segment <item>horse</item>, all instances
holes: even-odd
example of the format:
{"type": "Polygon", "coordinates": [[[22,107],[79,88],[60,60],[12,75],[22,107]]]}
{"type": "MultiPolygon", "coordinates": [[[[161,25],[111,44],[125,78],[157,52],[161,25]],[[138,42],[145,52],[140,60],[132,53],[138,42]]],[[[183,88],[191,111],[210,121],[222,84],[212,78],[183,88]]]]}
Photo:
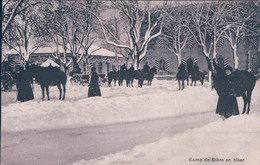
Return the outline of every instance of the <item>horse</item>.
{"type": "Polygon", "coordinates": [[[27,68],[26,69],[29,74],[30,72],[31,77],[34,77],[37,83],[40,84],[42,91],[42,100],[44,100],[44,94],[45,96],[44,89],[46,89],[46,92],[48,100],[50,100],[49,97],[49,86],[57,86],[60,92],[59,100],[60,99],[64,100],[65,99],[66,87],[67,76],[66,75],[63,71],[61,71],[56,67],[48,66],[50,67],[43,67],[36,65],[27,66],[27,68]],[[63,88],[63,98],[62,95],[62,90],[61,85],[63,88]]]}
{"type": "Polygon", "coordinates": [[[127,70],[126,73],[125,80],[126,78],[126,86],[129,87],[133,87],[134,75],[134,69],[132,68],[131,70],[131,68],[127,70]]]}
{"type": "Polygon", "coordinates": [[[114,86],[116,86],[116,82],[118,78],[118,73],[116,71],[112,71],[110,72],[109,72],[107,76],[108,76],[108,86],[111,87],[111,84],[114,79],[114,86]]]}
{"type": "Polygon", "coordinates": [[[117,72],[118,81],[118,85],[121,86],[123,86],[123,80],[126,79],[126,71],[122,70],[121,70],[117,72]]]}
{"type": "Polygon", "coordinates": [[[194,81],[194,86],[196,86],[196,81],[198,81],[198,79],[201,83],[202,86],[204,83],[205,75],[208,73],[206,71],[202,72],[198,71],[193,71],[191,75],[192,83],[191,81],[191,85],[192,87],[194,81]]]}
{"type": "Polygon", "coordinates": [[[152,81],[154,77],[154,74],[157,74],[157,71],[155,66],[151,68],[147,74],[146,73],[144,79],[148,81],[147,85],[151,85],[152,81]]]}
{"type": "Polygon", "coordinates": [[[138,81],[138,87],[142,88],[144,79],[144,73],[139,69],[135,71],[134,72],[134,79],[137,79],[138,81]]]}
{"type": "Polygon", "coordinates": [[[246,113],[246,106],[247,108],[247,113],[248,115],[250,111],[251,95],[256,83],[256,78],[254,75],[247,71],[241,71],[237,70],[232,73],[231,74],[232,78],[232,82],[226,83],[223,79],[224,71],[221,70],[216,64],[215,59],[213,59],[213,62],[208,59],[207,58],[208,64],[209,66],[210,64],[213,71],[213,69],[212,65],[213,65],[216,71],[216,72],[212,74],[213,85],[212,87],[217,91],[218,95],[221,95],[222,89],[228,89],[228,91],[229,95],[237,97],[243,96],[244,105],[242,114],[246,113]]]}
{"type": "Polygon", "coordinates": [[[184,70],[179,70],[176,76],[176,77],[178,81],[179,86],[179,90],[183,90],[185,85],[184,86],[184,81],[187,80],[187,86],[188,84],[188,72],[187,72],[184,70]],[[182,81],[182,85],[181,87],[180,81],[182,81]]]}

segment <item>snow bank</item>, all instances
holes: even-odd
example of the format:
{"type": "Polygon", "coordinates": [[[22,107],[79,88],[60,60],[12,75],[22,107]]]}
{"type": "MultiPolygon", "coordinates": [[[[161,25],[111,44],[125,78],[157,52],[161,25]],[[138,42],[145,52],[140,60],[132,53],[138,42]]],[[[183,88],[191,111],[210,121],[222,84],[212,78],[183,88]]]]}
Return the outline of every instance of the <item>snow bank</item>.
{"type": "MultiPolygon", "coordinates": [[[[78,86],[73,86],[68,83],[67,88],[66,100],[62,101],[58,100],[59,94],[57,87],[50,87],[50,101],[41,101],[41,91],[38,85],[35,85],[34,94],[37,99],[27,102],[5,103],[6,105],[2,107],[2,130],[7,131],[18,131],[32,129],[48,129],[60,127],[75,127],[97,125],[120,122],[133,121],[155,118],[181,115],[191,113],[197,113],[201,112],[214,111],[216,104],[216,93],[205,86],[188,87],[182,91],[178,91],[177,85],[177,81],[155,81],[153,86],[145,86],[144,88],[110,87],[101,87],[102,97],[87,98],[88,87],[78,86]]],[[[11,102],[15,99],[15,91],[14,93],[14,98],[10,98],[11,102]]]]}
{"type": "Polygon", "coordinates": [[[130,150],[123,151],[118,153],[100,157],[100,158],[87,161],[82,160],[78,162],[73,163],[73,165],[113,165],[117,164],[124,165],[190,165],[212,164],[217,165],[260,165],[260,159],[259,157],[260,153],[260,115],[241,115],[239,116],[234,116],[224,121],[220,120],[209,124],[201,128],[192,129],[181,134],[178,134],[171,137],[163,138],[156,142],[137,146],[130,150]]]}
{"type": "MultiPolygon", "coordinates": [[[[16,95],[14,90],[12,94],[6,92],[2,93],[2,97],[8,97],[9,99],[3,99],[2,105],[2,131],[19,131],[31,129],[42,129],[63,128],[99,125],[121,122],[135,121],[163,117],[176,116],[193,113],[210,112],[215,113],[215,110],[217,102],[217,95],[215,91],[212,91],[208,85],[193,87],[189,86],[182,91],[178,91],[178,86],[176,81],[157,80],[153,82],[153,86],[144,86],[144,88],[110,87],[101,87],[102,97],[87,98],[88,87],[67,84],[67,92],[65,101],[58,100],[59,96],[58,87],[50,87],[50,101],[41,101],[41,91],[39,86],[35,85],[34,93],[35,99],[31,101],[22,103],[18,102],[14,102],[16,95]]],[[[258,108],[260,100],[259,99],[259,80],[258,82],[255,91],[253,92],[251,112],[255,112],[258,108]]],[[[240,111],[242,110],[242,97],[239,101],[240,111]]]]}

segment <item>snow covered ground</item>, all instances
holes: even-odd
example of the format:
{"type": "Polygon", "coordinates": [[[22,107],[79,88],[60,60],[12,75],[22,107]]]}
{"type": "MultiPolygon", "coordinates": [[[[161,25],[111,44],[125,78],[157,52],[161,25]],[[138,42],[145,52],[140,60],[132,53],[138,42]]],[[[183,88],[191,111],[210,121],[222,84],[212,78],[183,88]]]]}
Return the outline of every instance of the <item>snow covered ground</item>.
{"type": "MultiPolygon", "coordinates": [[[[166,137],[156,142],[147,144],[139,145],[130,150],[126,150],[115,154],[111,154],[87,161],[83,160],[73,163],[73,165],[112,165],[117,164],[124,165],[128,164],[135,165],[174,165],[172,164],[180,165],[189,164],[196,165],[200,164],[229,165],[260,165],[260,114],[259,116],[260,110],[260,83],[258,80],[252,96],[251,115],[245,115],[233,116],[228,119],[223,121],[220,119],[203,127],[190,130],[184,132],[170,137],[166,137]]],[[[195,95],[198,100],[205,100],[209,110],[215,106],[216,102],[216,95],[210,91],[206,92],[207,87],[196,87],[192,89],[188,87],[185,92],[191,93],[191,90],[202,95],[201,96],[195,95]],[[207,97],[204,97],[205,93],[207,93],[207,97]],[[208,105],[213,104],[212,107],[208,105]]],[[[190,108],[197,111],[206,108],[198,104],[200,108],[196,106],[190,106],[190,108]]],[[[239,97],[239,107],[241,113],[242,107],[242,101],[239,97]]]]}
{"type": "Polygon", "coordinates": [[[174,135],[170,137],[163,138],[156,142],[137,146],[130,150],[126,150],[115,154],[111,154],[95,159],[87,161],[82,160],[78,162],[73,163],[73,165],[202,165],[200,164],[206,165],[210,164],[219,165],[260,165],[260,126],[260,117],[256,115],[245,116],[247,115],[239,115],[241,116],[236,116],[224,121],[220,120],[205,126],[204,127],[186,131],[180,134],[174,135]]]}
{"type": "Polygon", "coordinates": [[[88,86],[73,86],[68,82],[65,102],[58,99],[59,93],[57,87],[50,87],[50,101],[41,101],[41,91],[38,85],[35,85],[34,93],[35,99],[28,102],[15,102],[16,95],[15,91],[10,93],[6,92],[2,93],[2,130],[7,131],[17,131],[33,129],[43,129],[62,128],[86,126],[100,125],[120,122],[135,121],[156,118],[182,115],[187,114],[212,111],[213,114],[216,106],[217,96],[215,91],[211,91],[207,84],[204,86],[188,87],[181,91],[178,90],[177,81],[155,80],[152,86],[145,86],[141,88],[136,87],[132,88],[122,87],[101,87],[102,97],[87,98],[88,86]]]}
{"type": "MultiPolygon", "coordinates": [[[[50,87],[50,101],[41,101],[41,92],[39,86],[35,84],[34,95],[36,100],[22,103],[16,101],[16,95],[15,91],[2,93],[2,131],[16,131],[40,129],[67,128],[86,126],[102,125],[119,122],[136,121],[165,117],[176,116],[205,112],[210,112],[215,113],[217,101],[217,95],[215,91],[212,91],[207,83],[203,86],[199,85],[195,87],[188,86],[182,91],[178,90],[177,81],[155,80],[152,86],[144,86],[143,88],[111,87],[101,87],[102,97],[87,98],[88,87],[67,85],[67,93],[65,101],[58,100],[59,93],[56,87],[50,87]]],[[[201,128],[192,129],[179,134],[163,138],[156,142],[137,146],[130,150],[123,151],[115,154],[106,155],[96,159],[86,161],[82,160],[74,163],[73,165],[90,165],[129,164],[138,165],[155,164],[170,165],[174,164],[178,165],[189,164],[220,164],[224,165],[235,164],[257,165],[260,164],[260,104],[260,82],[258,80],[252,96],[251,111],[250,115],[246,115],[234,116],[224,121],[220,119],[201,128]],[[204,161],[208,158],[209,162],[204,161]]],[[[240,112],[242,111],[243,103],[242,98],[238,98],[240,112]]]]}

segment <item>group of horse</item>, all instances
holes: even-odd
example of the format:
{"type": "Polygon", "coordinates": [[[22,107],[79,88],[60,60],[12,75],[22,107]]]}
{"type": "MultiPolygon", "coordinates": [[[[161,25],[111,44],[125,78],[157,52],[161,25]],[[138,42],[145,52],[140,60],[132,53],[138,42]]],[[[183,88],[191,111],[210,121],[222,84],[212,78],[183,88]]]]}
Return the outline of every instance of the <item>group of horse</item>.
{"type": "MultiPolygon", "coordinates": [[[[48,67],[43,67],[36,65],[27,65],[25,70],[24,71],[25,73],[33,79],[34,78],[36,83],[40,85],[42,92],[42,100],[44,100],[46,90],[47,98],[49,101],[49,86],[57,86],[59,90],[60,94],[59,99],[60,99],[64,100],[65,98],[66,89],[67,75],[62,71],[59,68],[50,66],[48,67]]],[[[124,71],[117,71],[119,72],[113,71],[108,73],[108,85],[111,86],[111,83],[113,79],[114,81],[114,85],[116,85],[116,81],[118,81],[118,85],[121,86],[123,85],[123,81],[126,80],[127,87],[133,87],[133,83],[134,79],[138,79],[138,86],[142,88],[144,80],[148,81],[147,85],[151,85],[155,74],[157,73],[155,67],[152,67],[149,72],[145,73],[140,70],[136,70],[131,69],[124,71]]]]}
{"type": "MultiPolygon", "coordinates": [[[[211,75],[212,83],[212,89],[216,90],[218,95],[220,96],[224,92],[228,92],[231,96],[240,97],[242,96],[243,98],[244,105],[242,113],[243,115],[246,111],[248,115],[250,111],[251,95],[256,83],[256,78],[254,75],[247,71],[241,71],[237,70],[232,73],[232,79],[233,80],[228,83],[224,80],[225,72],[219,72],[216,68],[215,59],[211,59],[207,58],[206,57],[208,65],[208,70],[212,72],[212,77],[211,75]],[[223,89],[227,90],[229,91],[223,91],[223,89]]],[[[197,80],[201,81],[201,85],[203,85],[205,77],[206,73],[208,72],[193,71],[189,71],[181,70],[177,73],[176,77],[178,81],[179,85],[179,90],[183,90],[184,88],[184,82],[186,79],[187,83],[188,86],[189,82],[189,78],[190,76],[192,80],[191,85],[195,82],[194,86],[195,85],[197,80]],[[179,83],[182,81],[182,84],[179,83]]]]}
{"type": "Polygon", "coordinates": [[[123,86],[124,79],[126,82],[126,86],[129,87],[133,87],[133,83],[134,79],[138,80],[138,87],[142,87],[144,83],[144,80],[147,80],[147,85],[151,85],[155,74],[157,73],[156,67],[152,67],[148,72],[143,72],[143,71],[139,69],[140,70],[135,70],[132,68],[124,70],[117,71],[113,71],[109,72],[107,76],[108,78],[108,86],[110,87],[112,86],[112,82],[114,82],[114,86],[116,86],[116,83],[117,81],[119,86],[123,86]]]}
{"type": "Polygon", "coordinates": [[[177,73],[176,77],[178,81],[179,86],[179,90],[183,90],[185,85],[184,81],[186,80],[187,81],[187,85],[189,85],[189,79],[191,76],[191,80],[192,80],[190,85],[192,86],[194,82],[195,87],[196,85],[196,81],[200,81],[202,86],[204,83],[205,76],[207,73],[206,71],[202,72],[200,71],[188,70],[190,71],[183,70],[179,70],[177,73]]]}
{"type": "MultiPolygon", "coordinates": [[[[250,105],[252,92],[256,83],[256,77],[249,72],[245,71],[234,71],[233,76],[234,77],[233,81],[229,83],[225,83],[222,78],[225,75],[214,70],[214,65],[213,61],[207,58],[208,66],[209,71],[213,71],[212,78],[213,83],[212,86],[217,92],[220,96],[222,89],[227,89],[230,94],[236,97],[243,97],[244,104],[244,108],[242,113],[246,113],[246,106],[248,115],[250,110],[250,105]],[[229,86],[226,88],[228,84],[229,86]]],[[[57,86],[60,92],[60,96],[59,99],[65,99],[66,87],[67,77],[65,73],[59,69],[54,67],[41,67],[37,65],[27,65],[25,72],[33,78],[35,78],[36,83],[40,84],[42,91],[42,98],[44,101],[45,90],[46,90],[47,97],[49,101],[49,86],[57,86]],[[63,86],[63,97],[62,94],[62,88],[63,86]]],[[[130,69],[123,71],[113,71],[108,73],[108,85],[111,86],[111,83],[114,79],[114,85],[116,85],[116,81],[118,81],[118,85],[121,86],[123,85],[123,81],[126,80],[127,87],[133,87],[133,83],[134,79],[138,79],[138,87],[142,87],[144,80],[149,81],[147,85],[151,85],[154,76],[157,72],[155,67],[152,67],[149,72],[142,72],[142,70],[138,70],[130,69]]],[[[176,76],[179,83],[179,88],[180,90],[184,88],[184,81],[187,80],[187,84],[189,84],[189,78],[191,75],[192,82],[190,83],[196,85],[196,81],[200,81],[203,86],[206,72],[196,71],[188,72],[184,71],[179,71],[176,76]],[[180,85],[180,81],[182,81],[182,86],[180,85]]]]}

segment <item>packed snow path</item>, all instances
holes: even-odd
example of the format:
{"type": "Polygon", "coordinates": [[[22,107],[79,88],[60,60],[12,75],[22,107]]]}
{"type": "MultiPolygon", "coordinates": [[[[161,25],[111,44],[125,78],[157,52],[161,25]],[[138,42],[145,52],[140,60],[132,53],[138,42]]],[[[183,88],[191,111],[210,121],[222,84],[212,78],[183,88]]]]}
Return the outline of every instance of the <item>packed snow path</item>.
{"type": "Polygon", "coordinates": [[[53,164],[58,165],[64,165],[71,164],[80,160],[87,160],[96,158],[111,153],[115,153],[126,149],[130,149],[137,145],[156,141],[163,137],[170,136],[173,134],[182,132],[188,129],[199,127],[214,121],[218,118],[213,111],[208,112],[196,113],[188,115],[164,118],[151,120],[147,120],[136,122],[119,123],[110,125],[85,127],[81,128],[58,129],[42,131],[2,132],[2,164],[15,165],[17,164],[22,165],[49,165],[53,164]]]}

